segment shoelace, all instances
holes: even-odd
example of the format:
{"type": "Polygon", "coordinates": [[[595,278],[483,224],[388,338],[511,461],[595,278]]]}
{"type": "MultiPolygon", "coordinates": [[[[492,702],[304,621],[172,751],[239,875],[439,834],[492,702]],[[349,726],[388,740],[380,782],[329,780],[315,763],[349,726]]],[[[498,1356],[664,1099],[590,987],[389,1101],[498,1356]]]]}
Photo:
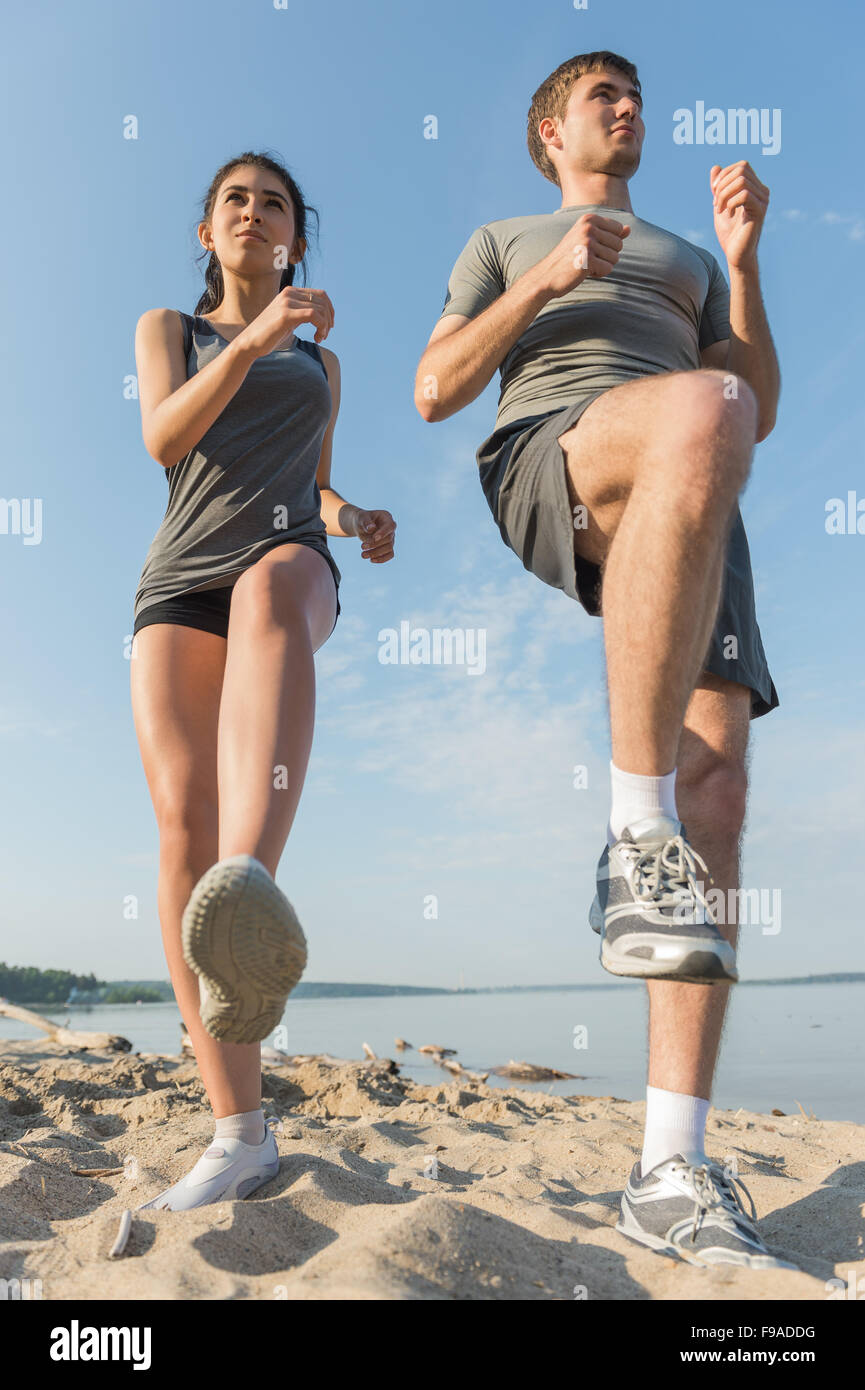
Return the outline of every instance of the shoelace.
{"type": "Polygon", "coordinates": [[[634,886],[637,896],[645,901],[651,901],[659,907],[682,907],[689,899],[702,907],[710,922],[714,920],[709,905],[696,880],[696,871],[698,866],[702,869],[709,883],[713,882],[703,859],[679,834],[667,840],[660,848],[647,850],[639,854],[634,866],[634,886]]]}
{"type": "Polygon", "coordinates": [[[694,1193],[694,1219],[690,1235],[691,1243],[695,1242],[703,1218],[711,1211],[716,1211],[719,1207],[728,1217],[727,1226],[732,1223],[734,1231],[739,1224],[744,1224],[749,1233],[760,1239],[753,1225],[756,1220],[756,1208],[749,1191],[741,1180],[735,1178],[716,1164],[709,1163],[701,1165],[676,1164],[672,1171],[683,1171],[689,1174],[694,1193]],[[739,1194],[738,1188],[742,1189],[750,1205],[750,1215],[746,1210],[739,1194]]]}

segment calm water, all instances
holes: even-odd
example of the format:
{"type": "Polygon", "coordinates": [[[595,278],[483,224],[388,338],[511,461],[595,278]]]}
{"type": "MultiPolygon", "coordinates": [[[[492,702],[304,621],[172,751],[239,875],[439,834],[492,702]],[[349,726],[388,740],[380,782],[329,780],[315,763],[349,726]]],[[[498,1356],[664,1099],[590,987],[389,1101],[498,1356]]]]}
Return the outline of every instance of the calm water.
{"type": "MultiPolygon", "coordinates": [[[[297,1000],[289,1003],[284,1022],[288,1035],[284,1050],[302,1053],[328,1052],[339,1057],[360,1058],[365,1041],[380,1055],[401,1060],[393,1045],[397,1034],[417,1046],[426,1042],[455,1048],[464,1067],[483,1072],[512,1058],[550,1066],[584,1077],[579,1081],[543,1083],[532,1089],[643,1100],[645,1079],[646,1002],[643,987],[622,984],[609,989],[566,990],[544,993],[297,1000]],[[577,1027],[585,1028],[586,1047],[573,1048],[577,1027]]],[[[791,986],[749,986],[733,991],[713,1100],[721,1108],[743,1107],[764,1112],[776,1107],[798,1115],[797,1101],[819,1118],[865,1122],[865,1050],[861,1021],[865,1000],[865,983],[791,986]]],[[[180,1052],[179,1012],[173,1003],[57,1011],[53,1016],[86,1030],[118,1033],[129,1038],[135,1051],[180,1052]]],[[[403,1073],[424,1084],[451,1077],[416,1052],[402,1053],[403,1073]]],[[[42,1036],[24,1025],[0,1017],[0,1039],[42,1036]]],[[[526,1084],[489,1076],[490,1085],[526,1084]]]]}

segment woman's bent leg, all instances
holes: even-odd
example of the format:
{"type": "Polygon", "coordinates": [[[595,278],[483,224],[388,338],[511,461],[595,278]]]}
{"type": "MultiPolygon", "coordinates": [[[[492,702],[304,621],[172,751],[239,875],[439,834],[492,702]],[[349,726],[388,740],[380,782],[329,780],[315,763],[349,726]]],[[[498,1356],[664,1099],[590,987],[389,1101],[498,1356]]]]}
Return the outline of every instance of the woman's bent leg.
{"type": "Polygon", "coordinates": [[[300,798],[312,743],[315,701],[314,653],[332,631],[336,613],[335,585],[328,562],[312,548],[287,542],[269,553],[242,574],[233,590],[218,735],[219,859],[245,853],[257,858],[274,877],[300,798]]]}
{"type": "Polygon", "coordinates": [[[221,1043],[207,1035],[201,1022],[198,978],[182,959],[181,922],[184,909],[196,882],[218,857],[218,817],[216,761],[219,708],[226,657],[226,639],[194,628],[162,623],[144,627],[136,636],[130,665],[133,715],[145,773],[158,823],[160,844],[158,904],[165,953],[178,1006],[192,1042],[203,1081],[216,1118],[258,1109],[260,1102],[260,1045],[221,1043]]]}

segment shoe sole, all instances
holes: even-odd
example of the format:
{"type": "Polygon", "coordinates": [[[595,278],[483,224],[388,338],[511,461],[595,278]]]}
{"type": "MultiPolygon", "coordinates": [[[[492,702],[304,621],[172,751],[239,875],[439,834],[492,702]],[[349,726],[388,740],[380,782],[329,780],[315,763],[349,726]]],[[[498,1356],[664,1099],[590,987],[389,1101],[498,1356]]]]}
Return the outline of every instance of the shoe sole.
{"type": "MultiPolygon", "coordinates": [[[[592,930],[601,936],[599,956],[602,965],[608,972],[618,976],[648,979],[668,979],[680,982],[700,983],[737,982],[739,978],[733,948],[722,939],[714,946],[702,947],[685,939],[680,960],[671,966],[669,961],[662,962],[619,954],[613,945],[608,945],[603,932],[604,915],[597,895],[590,908],[589,919],[592,930]]],[[[669,944],[669,938],[659,938],[659,944],[669,944]]]]}
{"type": "MultiPolygon", "coordinates": [[[[602,966],[609,972],[619,977],[645,979],[664,979],[678,982],[712,984],[738,981],[738,973],[733,963],[735,957],[728,943],[719,943],[718,949],[685,942],[681,956],[676,962],[662,961],[619,954],[602,934],[599,956],[602,966]],[[727,952],[721,949],[726,944],[727,952]]],[[[668,944],[668,939],[660,938],[664,945],[668,944]]]]}
{"type": "Polygon", "coordinates": [[[238,855],[214,864],[197,883],[182,918],[182,944],[184,960],[199,977],[208,994],[199,1012],[207,1034],[219,1041],[245,1043],[260,1041],[280,1022],[288,996],[302,976],[307,960],[306,938],[292,906],[261,863],[248,855],[238,855]]]}

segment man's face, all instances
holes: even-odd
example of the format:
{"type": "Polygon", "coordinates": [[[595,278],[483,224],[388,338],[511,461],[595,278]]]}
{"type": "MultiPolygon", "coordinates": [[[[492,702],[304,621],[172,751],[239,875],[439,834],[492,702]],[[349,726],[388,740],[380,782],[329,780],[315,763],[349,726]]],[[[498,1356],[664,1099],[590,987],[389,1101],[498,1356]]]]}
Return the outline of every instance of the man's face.
{"type": "MultiPolygon", "coordinates": [[[[641,114],[642,101],[626,75],[613,70],[582,75],[575,84],[570,95],[563,120],[557,124],[563,147],[557,154],[558,167],[566,166],[576,170],[609,174],[630,178],[639,166],[645,129],[641,114]]],[[[553,122],[548,122],[548,134],[553,132],[553,122]]]]}

